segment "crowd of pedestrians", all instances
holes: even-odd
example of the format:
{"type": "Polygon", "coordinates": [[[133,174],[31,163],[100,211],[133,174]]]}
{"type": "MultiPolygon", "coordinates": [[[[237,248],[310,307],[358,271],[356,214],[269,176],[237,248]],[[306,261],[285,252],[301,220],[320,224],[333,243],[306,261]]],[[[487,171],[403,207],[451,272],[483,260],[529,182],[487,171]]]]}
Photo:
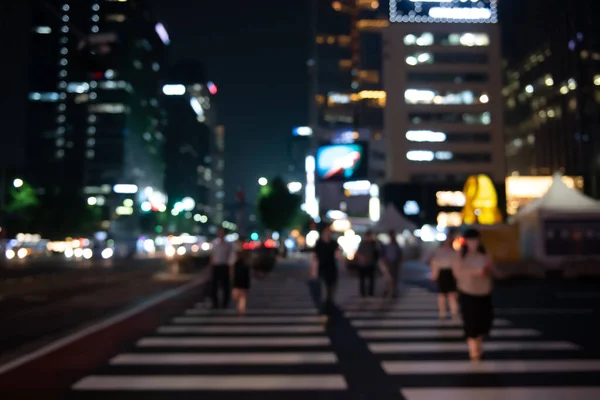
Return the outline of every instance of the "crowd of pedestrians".
{"type": "MultiPolygon", "coordinates": [[[[436,283],[438,295],[437,300],[440,319],[452,318],[462,323],[470,357],[475,362],[481,360],[483,349],[483,338],[489,334],[493,324],[492,287],[492,259],[481,243],[479,231],[469,230],[463,234],[464,243],[458,252],[453,248],[454,238],[449,236],[433,253],[428,261],[431,268],[431,277],[436,283]]],[[[228,308],[232,295],[239,315],[244,315],[251,281],[251,270],[241,242],[233,243],[225,241],[225,230],[221,228],[213,245],[211,260],[211,295],[213,308],[228,308]],[[219,300],[219,290],[223,296],[219,300]]],[[[372,232],[368,231],[363,236],[354,257],[354,262],[358,275],[358,292],[362,298],[374,298],[378,271],[385,280],[383,297],[394,298],[398,296],[402,271],[403,252],[393,231],[388,232],[389,240],[385,245],[376,240],[372,232]]],[[[317,297],[321,297],[321,313],[326,321],[334,309],[334,296],[339,274],[337,264],[346,262],[342,250],[332,235],[331,227],[327,226],[323,230],[313,250],[311,266],[311,276],[319,287],[317,297]]]]}
{"type": "MultiPolygon", "coordinates": [[[[470,359],[476,362],[481,360],[483,352],[483,338],[490,333],[494,318],[492,302],[492,259],[483,246],[478,231],[471,229],[463,233],[464,243],[458,252],[453,247],[454,238],[450,236],[435,251],[430,258],[431,277],[436,283],[438,293],[437,300],[440,319],[446,319],[449,311],[451,317],[457,321],[462,321],[464,332],[468,347],[470,359]]],[[[383,245],[375,239],[372,232],[368,231],[363,236],[354,258],[358,274],[358,292],[362,298],[375,297],[375,282],[378,269],[385,280],[384,297],[398,297],[402,268],[402,249],[397,241],[395,232],[389,232],[389,242],[383,245]]],[[[322,313],[325,317],[331,313],[338,275],[337,262],[343,260],[341,248],[332,237],[330,227],[325,227],[314,249],[312,264],[312,276],[322,282],[323,290],[322,313]]]]}

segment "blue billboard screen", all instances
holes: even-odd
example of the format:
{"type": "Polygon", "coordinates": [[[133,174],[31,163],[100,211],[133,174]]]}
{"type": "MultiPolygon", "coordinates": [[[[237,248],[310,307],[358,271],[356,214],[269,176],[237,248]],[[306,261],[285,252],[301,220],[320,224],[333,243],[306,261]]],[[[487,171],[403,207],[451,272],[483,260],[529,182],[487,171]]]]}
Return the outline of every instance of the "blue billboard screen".
{"type": "Polygon", "coordinates": [[[316,157],[316,170],[318,178],[323,181],[332,180],[338,180],[342,181],[349,180],[362,179],[366,178],[367,172],[366,153],[364,145],[359,143],[354,143],[350,144],[339,144],[322,146],[317,150],[316,157]]]}

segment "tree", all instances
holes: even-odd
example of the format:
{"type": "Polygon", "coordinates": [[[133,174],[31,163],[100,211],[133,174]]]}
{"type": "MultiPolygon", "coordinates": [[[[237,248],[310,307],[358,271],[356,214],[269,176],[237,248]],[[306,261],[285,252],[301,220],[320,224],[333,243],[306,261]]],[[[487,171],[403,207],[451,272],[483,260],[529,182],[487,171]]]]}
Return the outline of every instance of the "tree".
{"type": "Polygon", "coordinates": [[[269,184],[261,188],[261,192],[258,201],[258,213],[264,228],[275,231],[280,231],[287,228],[291,228],[298,219],[302,212],[300,207],[302,203],[302,199],[300,195],[290,193],[285,182],[278,176],[269,184]]]}
{"type": "Polygon", "coordinates": [[[62,189],[59,191],[49,191],[41,197],[41,201],[36,213],[36,232],[38,232],[44,237],[61,239],[68,236],[86,236],[100,230],[100,224],[102,217],[100,208],[87,205],[87,199],[75,190],[66,190],[62,189]]]}
{"type": "Polygon", "coordinates": [[[8,231],[12,234],[19,232],[33,232],[31,224],[35,221],[35,211],[39,204],[39,200],[32,186],[26,183],[22,183],[21,187],[11,187],[9,191],[9,198],[5,210],[7,218],[7,223],[8,231]]]}

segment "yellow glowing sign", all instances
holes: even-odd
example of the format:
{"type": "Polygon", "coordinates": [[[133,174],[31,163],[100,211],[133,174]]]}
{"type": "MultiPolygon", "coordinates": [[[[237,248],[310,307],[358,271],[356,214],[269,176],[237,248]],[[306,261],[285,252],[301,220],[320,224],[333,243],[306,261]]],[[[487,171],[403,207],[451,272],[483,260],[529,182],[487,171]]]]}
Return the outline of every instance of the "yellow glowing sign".
{"type": "Polygon", "coordinates": [[[463,219],[463,223],[468,225],[475,224],[491,225],[501,223],[502,221],[502,216],[498,208],[498,197],[493,183],[487,175],[476,175],[468,178],[463,190],[465,197],[465,205],[462,212],[463,219]]]}

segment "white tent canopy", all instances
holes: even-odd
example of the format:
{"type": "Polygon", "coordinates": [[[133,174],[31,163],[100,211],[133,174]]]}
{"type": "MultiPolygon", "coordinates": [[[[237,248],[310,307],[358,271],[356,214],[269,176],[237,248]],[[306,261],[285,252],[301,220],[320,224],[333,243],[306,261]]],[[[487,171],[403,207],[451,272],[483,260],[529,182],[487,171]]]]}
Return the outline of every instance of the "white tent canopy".
{"type": "Polygon", "coordinates": [[[600,214],[600,203],[576,190],[568,187],[562,180],[562,174],[554,174],[551,186],[543,197],[537,199],[525,207],[515,215],[515,219],[536,213],[543,212],[547,213],[580,214],[600,214]]]}
{"type": "Polygon", "coordinates": [[[376,231],[382,232],[385,231],[393,230],[399,233],[403,232],[404,230],[408,230],[412,232],[418,227],[409,220],[400,214],[396,209],[393,204],[389,203],[383,213],[379,221],[373,228],[376,231]]]}

